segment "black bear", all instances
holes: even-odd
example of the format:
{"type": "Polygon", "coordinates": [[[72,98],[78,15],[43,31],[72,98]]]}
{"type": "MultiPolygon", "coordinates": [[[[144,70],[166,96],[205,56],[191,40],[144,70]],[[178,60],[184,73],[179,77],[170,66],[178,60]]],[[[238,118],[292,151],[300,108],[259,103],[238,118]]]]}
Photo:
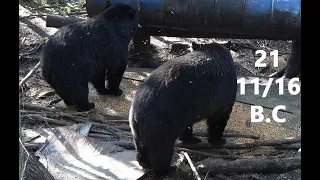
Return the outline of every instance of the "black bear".
{"type": "Polygon", "coordinates": [[[88,100],[88,82],[92,83],[99,94],[120,96],[123,92],[119,87],[122,77],[127,65],[128,51],[128,45],[138,28],[139,17],[137,9],[125,4],[118,3],[110,6],[104,11],[92,18],[83,21],[70,24],[60,28],[54,35],[50,37],[48,41],[43,48],[41,57],[42,65],[42,73],[43,77],[46,81],[64,101],[67,106],[74,105],[77,111],[87,111],[94,108],[96,105],[88,100]],[[106,70],[108,85],[106,89],[105,82],[106,70]]]}
{"type": "Polygon", "coordinates": [[[291,52],[286,66],[280,70],[276,72],[271,74],[270,77],[277,78],[279,78],[283,76],[286,78],[290,79],[292,78],[301,76],[301,41],[299,40],[297,41],[292,41],[291,48],[291,52]]]}
{"type": "Polygon", "coordinates": [[[194,137],[192,133],[192,125],[197,122],[203,119],[207,119],[208,131],[209,136],[208,141],[213,144],[220,145],[225,144],[225,140],[222,136],[236,99],[237,85],[237,80],[236,69],[231,55],[229,49],[222,45],[217,43],[204,44],[204,45],[193,43],[193,51],[187,54],[168,61],[153,71],[138,88],[136,92],[130,109],[129,116],[130,125],[134,140],[135,147],[137,151],[137,160],[143,168],[151,168],[155,175],[164,175],[169,171],[173,154],[175,141],[179,137],[183,142],[192,143],[200,142],[200,139],[194,137]]]}

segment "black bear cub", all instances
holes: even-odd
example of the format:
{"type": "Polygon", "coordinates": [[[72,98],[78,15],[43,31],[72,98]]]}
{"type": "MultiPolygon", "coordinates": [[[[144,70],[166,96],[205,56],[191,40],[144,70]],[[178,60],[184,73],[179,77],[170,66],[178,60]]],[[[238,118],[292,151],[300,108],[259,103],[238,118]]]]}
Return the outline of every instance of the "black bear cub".
{"type": "Polygon", "coordinates": [[[130,109],[129,118],[131,130],[134,138],[135,147],[137,151],[137,160],[143,168],[151,168],[155,175],[161,176],[165,174],[169,171],[173,154],[175,141],[179,137],[184,143],[196,143],[202,141],[192,135],[192,125],[197,122],[203,119],[207,119],[209,139],[209,143],[222,145],[226,142],[222,136],[236,99],[237,83],[236,69],[230,52],[225,46],[215,43],[201,45],[193,43],[193,52],[168,61],[153,71],[138,88],[136,92],[130,109]]]}
{"type": "Polygon", "coordinates": [[[74,105],[77,111],[87,111],[94,108],[96,105],[88,100],[88,82],[92,83],[99,94],[120,96],[122,91],[119,87],[122,77],[127,65],[128,47],[130,41],[134,35],[138,28],[138,23],[139,19],[137,10],[129,5],[119,3],[110,6],[104,11],[92,18],[84,21],[78,22],[62,27],[52,36],[49,39],[42,51],[41,59],[42,63],[42,75],[45,80],[56,92],[64,101],[67,106],[74,105]],[[108,85],[106,89],[105,82],[106,70],[108,85]]]}

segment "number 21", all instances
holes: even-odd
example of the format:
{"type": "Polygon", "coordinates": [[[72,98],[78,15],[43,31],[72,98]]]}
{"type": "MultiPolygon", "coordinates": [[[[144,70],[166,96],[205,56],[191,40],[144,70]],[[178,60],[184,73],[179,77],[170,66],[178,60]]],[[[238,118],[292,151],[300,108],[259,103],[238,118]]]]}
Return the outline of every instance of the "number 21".
{"type": "MultiPolygon", "coordinates": [[[[262,63],[263,60],[265,60],[266,56],[267,53],[263,50],[259,50],[255,51],[256,56],[257,54],[261,54],[261,56],[255,63],[255,67],[266,67],[267,65],[266,63],[262,63]]],[[[274,56],[274,67],[278,67],[278,50],[275,50],[269,53],[271,54],[269,55],[274,56]]]]}

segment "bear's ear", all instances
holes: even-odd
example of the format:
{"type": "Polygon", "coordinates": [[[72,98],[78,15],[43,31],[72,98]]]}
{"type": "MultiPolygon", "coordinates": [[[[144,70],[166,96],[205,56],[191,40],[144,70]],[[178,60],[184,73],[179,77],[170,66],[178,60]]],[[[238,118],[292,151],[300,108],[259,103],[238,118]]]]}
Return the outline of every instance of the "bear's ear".
{"type": "Polygon", "coordinates": [[[106,5],[105,3],[105,9],[109,9],[107,8],[111,7],[111,3],[107,3],[106,5]]]}
{"type": "Polygon", "coordinates": [[[192,46],[193,50],[200,48],[200,44],[198,44],[194,42],[192,42],[192,46]]]}
{"type": "Polygon", "coordinates": [[[228,43],[223,44],[226,48],[230,49],[230,48],[232,45],[231,41],[226,42],[228,43]]]}
{"type": "Polygon", "coordinates": [[[135,11],[130,9],[128,15],[130,19],[134,19],[136,15],[136,12],[135,11]]]}

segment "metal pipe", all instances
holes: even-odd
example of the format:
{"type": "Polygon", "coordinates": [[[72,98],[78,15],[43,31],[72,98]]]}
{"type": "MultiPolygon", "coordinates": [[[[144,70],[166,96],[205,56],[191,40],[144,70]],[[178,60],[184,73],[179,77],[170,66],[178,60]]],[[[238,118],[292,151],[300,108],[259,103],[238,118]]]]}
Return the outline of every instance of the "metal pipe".
{"type": "Polygon", "coordinates": [[[142,31],[151,35],[179,36],[180,37],[218,37],[237,38],[260,39],[289,40],[299,40],[301,36],[301,0],[112,0],[108,1],[102,0],[86,0],[86,4],[87,12],[91,18],[100,12],[106,7],[107,3],[125,3],[134,5],[140,8],[140,23],[143,28],[142,31]]]}

